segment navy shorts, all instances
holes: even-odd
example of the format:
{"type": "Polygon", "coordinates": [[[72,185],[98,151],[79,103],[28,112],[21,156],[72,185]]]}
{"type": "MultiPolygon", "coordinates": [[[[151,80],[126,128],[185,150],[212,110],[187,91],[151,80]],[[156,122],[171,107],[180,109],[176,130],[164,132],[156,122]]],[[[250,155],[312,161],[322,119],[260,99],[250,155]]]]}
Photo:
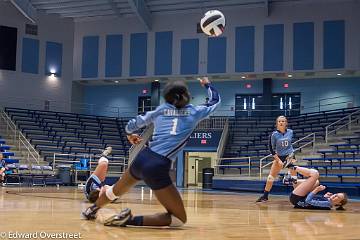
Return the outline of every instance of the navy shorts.
{"type": "MultiPolygon", "coordinates": [[[[285,155],[283,156],[278,156],[283,163],[285,163],[287,161],[287,157],[290,155],[285,155]]],[[[292,158],[295,159],[296,159],[295,155],[294,154],[292,158]]]]}
{"type": "Polygon", "coordinates": [[[294,206],[296,208],[303,208],[305,204],[305,202],[306,196],[299,196],[293,193],[291,193],[290,197],[290,201],[294,206]]]}
{"type": "Polygon", "coordinates": [[[87,180],[85,184],[84,193],[87,199],[88,199],[89,195],[93,190],[100,189],[104,184],[104,183],[100,181],[100,180],[96,175],[92,174],[87,180]]]}
{"type": "Polygon", "coordinates": [[[172,184],[172,182],[169,173],[172,164],[171,160],[163,156],[152,151],[146,147],[139,152],[137,156],[133,161],[129,169],[130,173],[134,178],[138,180],[142,180],[153,190],[158,190],[166,187],[172,184]]]}

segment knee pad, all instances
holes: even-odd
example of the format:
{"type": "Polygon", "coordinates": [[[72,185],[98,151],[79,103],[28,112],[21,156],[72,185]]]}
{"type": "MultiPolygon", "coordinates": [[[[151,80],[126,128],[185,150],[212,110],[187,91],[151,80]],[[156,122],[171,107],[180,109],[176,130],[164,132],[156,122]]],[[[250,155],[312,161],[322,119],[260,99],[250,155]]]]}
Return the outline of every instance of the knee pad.
{"type": "Polygon", "coordinates": [[[172,227],[180,227],[184,225],[185,223],[173,215],[171,215],[171,222],[169,226],[172,227]]]}
{"type": "Polygon", "coordinates": [[[119,197],[115,195],[113,191],[113,186],[112,186],[108,188],[105,193],[108,199],[112,201],[116,200],[116,199],[119,197]]]}
{"type": "Polygon", "coordinates": [[[109,161],[108,160],[106,157],[101,157],[98,161],[99,165],[100,163],[104,163],[108,164],[109,161]]]}
{"type": "Polygon", "coordinates": [[[276,179],[271,175],[268,175],[267,180],[267,181],[272,182],[276,179]]]}

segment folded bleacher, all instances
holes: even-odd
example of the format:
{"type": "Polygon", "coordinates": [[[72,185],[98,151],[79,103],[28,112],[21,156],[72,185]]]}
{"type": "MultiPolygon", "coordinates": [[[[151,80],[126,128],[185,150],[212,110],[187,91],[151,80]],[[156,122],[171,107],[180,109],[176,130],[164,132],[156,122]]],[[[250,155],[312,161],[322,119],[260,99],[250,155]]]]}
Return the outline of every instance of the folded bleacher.
{"type": "Polygon", "coordinates": [[[113,153],[109,160],[123,158],[128,158],[128,152],[129,146],[124,131],[124,127],[128,119],[124,119],[86,115],[71,113],[56,112],[36,110],[32,110],[15,108],[6,108],[5,110],[9,116],[39,153],[50,165],[54,157],[54,153],[63,155],[56,155],[57,161],[66,160],[74,161],[79,160],[85,156],[94,156],[100,153],[106,146],[113,146],[113,153]]]}
{"type": "MultiPolygon", "coordinates": [[[[224,154],[223,158],[244,157],[251,157],[254,159],[259,159],[269,154],[268,146],[269,136],[275,129],[275,121],[276,117],[260,117],[258,118],[233,118],[229,119],[229,134],[226,148],[224,154]]],[[[346,109],[327,111],[317,113],[305,114],[288,118],[289,126],[294,132],[294,141],[304,137],[312,133],[315,133],[317,139],[324,139],[325,135],[325,127],[330,124],[360,109],[358,108],[352,108],[346,109]]],[[[350,144],[352,141],[356,141],[356,137],[348,139],[350,144]]],[[[300,144],[294,146],[298,147],[300,144]]]]}
{"type": "MultiPolygon", "coordinates": [[[[260,159],[266,156],[270,153],[268,147],[270,133],[275,130],[275,121],[276,117],[262,117],[260,118],[235,118],[229,119],[229,133],[226,148],[223,157],[224,159],[217,164],[222,166],[218,168],[220,174],[230,173],[231,174],[248,174],[249,170],[249,157],[251,161],[250,169],[251,175],[259,174],[260,159]]],[[[325,127],[334,122],[354,112],[359,110],[359,108],[345,109],[300,115],[298,116],[288,117],[289,124],[289,128],[293,129],[294,133],[294,137],[293,142],[303,138],[310,134],[315,133],[317,143],[325,140],[325,127]]],[[[338,152],[343,154],[343,156],[352,154],[353,158],[358,152],[353,149],[342,149],[340,148],[338,152]]],[[[297,148],[306,143],[310,142],[313,138],[306,138],[293,145],[297,148]]],[[[351,137],[346,137],[349,145],[358,140],[356,135],[351,137]]],[[[263,159],[263,165],[272,160],[271,158],[263,159]]],[[[347,118],[344,122],[348,121],[347,118]]]]}
{"type": "Polygon", "coordinates": [[[327,182],[354,183],[360,184],[360,131],[353,131],[354,136],[350,138],[348,137],[343,137],[342,139],[345,143],[328,144],[333,149],[323,150],[319,150],[318,153],[321,154],[321,157],[310,157],[302,159],[307,162],[310,167],[318,169],[320,173],[322,182],[327,182]]]}

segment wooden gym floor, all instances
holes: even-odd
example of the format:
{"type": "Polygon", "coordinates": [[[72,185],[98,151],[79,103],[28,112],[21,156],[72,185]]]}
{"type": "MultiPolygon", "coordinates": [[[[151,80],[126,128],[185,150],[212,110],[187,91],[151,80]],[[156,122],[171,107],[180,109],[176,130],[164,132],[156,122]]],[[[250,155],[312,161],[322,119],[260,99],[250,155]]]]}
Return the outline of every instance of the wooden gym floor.
{"type": "MultiPolygon", "coordinates": [[[[89,205],[84,199],[82,192],[75,188],[22,188],[12,187],[10,188],[0,188],[0,238],[9,239],[9,234],[23,234],[27,233],[48,234],[57,233],[80,234],[81,239],[126,239],[194,239],[198,240],[225,239],[272,239],[276,240],[287,239],[299,239],[303,240],[320,239],[360,239],[360,202],[351,202],[347,207],[347,211],[314,211],[293,209],[289,202],[287,196],[272,196],[268,203],[258,205],[254,203],[259,194],[215,192],[217,191],[203,192],[199,190],[181,190],[188,215],[188,222],[182,229],[154,228],[143,228],[129,227],[123,228],[105,227],[101,223],[82,220],[79,213],[89,205]]],[[[100,220],[121,209],[127,207],[131,208],[134,214],[149,214],[164,211],[155,198],[150,196],[149,189],[145,189],[142,199],[141,188],[135,188],[116,203],[109,205],[100,212],[100,220]]]]}

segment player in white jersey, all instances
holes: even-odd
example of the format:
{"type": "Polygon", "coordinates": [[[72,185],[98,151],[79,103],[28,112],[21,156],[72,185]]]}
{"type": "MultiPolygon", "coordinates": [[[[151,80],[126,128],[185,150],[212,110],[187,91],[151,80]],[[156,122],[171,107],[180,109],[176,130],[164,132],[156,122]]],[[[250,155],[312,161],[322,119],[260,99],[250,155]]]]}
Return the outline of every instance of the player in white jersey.
{"type": "Polygon", "coordinates": [[[133,217],[130,209],[126,209],[110,218],[105,223],[105,225],[114,226],[125,226],[129,225],[138,226],[162,226],[179,227],[186,223],[187,219],[186,212],[180,195],[170,178],[169,171],[172,163],[175,159],[177,154],[185,145],[189,137],[195,128],[199,121],[209,116],[216,108],[220,102],[220,97],[218,93],[210,83],[207,77],[199,79],[201,85],[207,88],[209,97],[208,103],[198,106],[194,106],[190,104],[190,94],[186,85],[183,81],[170,82],[165,86],[163,95],[166,103],[160,105],[153,111],[148,112],[143,116],[139,116],[129,121],[126,127],[126,131],[128,135],[128,140],[133,144],[137,144],[142,141],[141,137],[133,132],[152,123],[154,124],[154,132],[151,140],[148,146],[141,150],[128,169],[117,183],[106,190],[106,194],[101,195],[94,205],[85,210],[82,214],[88,219],[96,219],[96,213],[101,207],[123,195],[140,180],[143,180],[154,192],[158,200],[165,208],[167,212],[144,216],[137,216],[133,217]]]}

